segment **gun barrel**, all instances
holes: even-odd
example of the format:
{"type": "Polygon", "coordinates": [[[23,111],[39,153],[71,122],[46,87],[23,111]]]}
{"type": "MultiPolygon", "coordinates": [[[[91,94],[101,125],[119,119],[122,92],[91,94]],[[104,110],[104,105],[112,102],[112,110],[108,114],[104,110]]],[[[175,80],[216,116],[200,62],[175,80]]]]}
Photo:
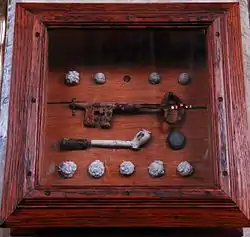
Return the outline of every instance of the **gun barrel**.
{"type": "Polygon", "coordinates": [[[126,104],[120,104],[116,103],[114,107],[114,112],[121,113],[145,113],[160,112],[162,107],[160,104],[126,104]]]}
{"type": "Polygon", "coordinates": [[[70,102],[69,107],[70,109],[74,110],[78,109],[79,110],[85,110],[88,105],[90,105],[90,103],[73,103],[75,102],[71,103],[70,102]]]}
{"type": "Polygon", "coordinates": [[[104,107],[106,106],[113,107],[114,111],[114,112],[119,113],[149,113],[151,112],[156,113],[162,111],[162,109],[167,109],[168,106],[170,110],[177,110],[181,108],[182,108],[190,110],[208,109],[207,108],[206,106],[197,106],[182,104],[175,105],[171,105],[167,106],[162,104],[143,104],[137,103],[139,104],[133,103],[83,103],[74,103],[74,102],[69,104],[69,108],[76,110],[76,109],[80,110],[84,110],[90,106],[99,107],[104,107]]]}
{"type": "Polygon", "coordinates": [[[192,106],[191,110],[192,109],[200,109],[202,110],[205,109],[203,110],[207,109],[207,106],[192,106]]]}
{"type": "Polygon", "coordinates": [[[170,108],[172,110],[177,110],[181,108],[189,110],[202,110],[207,109],[207,106],[196,106],[183,104],[180,104],[176,105],[171,105],[170,108]]]}
{"type": "Polygon", "coordinates": [[[157,112],[161,110],[162,106],[161,104],[139,104],[125,103],[104,103],[106,102],[100,103],[73,103],[75,102],[69,104],[69,106],[70,108],[76,110],[76,109],[80,110],[84,110],[89,107],[91,106],[96,107],[106,107],[104,106],[110,107],[114,107],[112,108],[116,111],[114,112],[121,112],[128,113],[139,112],[143,111],[148,112],[152,111],[157,112]]]}

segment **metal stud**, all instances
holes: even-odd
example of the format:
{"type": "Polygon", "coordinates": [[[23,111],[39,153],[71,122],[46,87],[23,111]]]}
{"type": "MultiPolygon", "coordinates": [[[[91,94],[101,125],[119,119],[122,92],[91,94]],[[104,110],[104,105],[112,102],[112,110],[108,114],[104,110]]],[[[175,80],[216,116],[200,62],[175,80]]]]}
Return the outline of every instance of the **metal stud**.
{"type": "Polygon", "coordinates": [[[80,74],[76,71],[68,71],[68,73],[66,73],[65,78],[65,84],[70,85],[74,85],[79,84],[80,80],[80,74]]]}
{"type": "Polygon", "coordinates": [[[131,77],[130,75],[125,75],[123,78],[124,82],[128,83],[129,82],[130,82],[132,78],[131,77]]]}
{"type": "Polygon", "coordinates": [[[179,84],[183,85],[187,85],[191,82],[191,78],[189,74],[187,73],[182,73],[179,75],[178,82],[179,84]]]}
{"type": "Polygon", "coordinates": [[[164,175],[165,173],[164,163],[163,162],[159,160],[156,160],[154,161],[149,165],[148,170],[149,174],[153,177],[160,177],[164,175]]]}
{"type": "Polygon", "coordinates": [[[104,73],[99,72],[99,73],[94,74],[94,76],[93,77],[96,84],[104,84],[106,82],[106,78],[104,73]]]}
{"type": "Polygon", "coordinates": [[[160,74],[159,74],[155,72],[154,72],[150,74],[148,79],[150,84],[155,85],[160,83],[161,78],[160,74]]]}
{"type": "Polygon", "coordinates": [[[187,176],[191,176],[193,174],[194,170],[191,164],[187,161],[182,161],[182,163],[181,161],[177,167],[177,171],[180,175],[185,177],[187,176]]]}
{"type": "Polygon", "coordinates": [[[73,176],[77,169],[77,165],[72,161],[65,161],[61,162],[58,166],[58,170],[59,174],[65,178],[69,178],[73,177],[73,176]]]}
{"type": "Polygon", "coordinates": [[[105,167],[103,162],[99,160],[96,160],[94,161],[90,164],[88,168],[88,172],[90,175],[91,176],[95,178],[100,178],[104,175],[105,171],[105,167]]]}
{"type": "Polygon", "coordinates": [[[131,176],[135,171],[135,165],[130,161],[123,161],[120,165],[120,174],[124,176],[131,176]]]}

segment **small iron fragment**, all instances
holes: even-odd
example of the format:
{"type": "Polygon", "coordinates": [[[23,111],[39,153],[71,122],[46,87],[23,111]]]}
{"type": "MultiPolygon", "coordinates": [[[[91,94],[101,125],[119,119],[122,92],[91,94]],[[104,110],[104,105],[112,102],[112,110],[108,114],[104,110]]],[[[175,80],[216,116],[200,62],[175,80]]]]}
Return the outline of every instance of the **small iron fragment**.
{"type": "Polygon", "coordinates": [[[194,170],[194,169],[191,164],[187,161],[182,161],[177,167],[177,171],[180,175],[185,177],[190,176],[193,174],[194,170]]]}
{"type": "Polygon", "coordinates": [[[165,173],[164,163],[163,162],[159,160],[156,160],[154,161],[149,165],[148,170],[149,174],[153,177],[160,177],[164,175],[165,173]]]}
{"type": "Polygon", "coordinates": [[[91,176],[95,178],[100,178],[104,175],[105,171],[105,167],[103,162],[99,160],[97,160],[93,161],[90,165],[89,164],[88,171],[90,175],[91,176]]]}
{"type": "Polygon", "coordinates": [[[66,73],[65,78],[65,84],[70,85],[74,85],[79,84],[80,80],[80,73],[79,73],[76,71],[68,71],[68,73],[66,73]]]}
{"type": "Polygon", "coordinates": [[[120,165],[120,174],[124,176],[131,176],[135,171],[135,165],[130,161],[123,161],[120,165]]]}
{"type": "Polygon", "coordinates": [[[65,161],[61,162],[58,166],[58,170],[59,174],[65,178],[69,178],[73,177],[73,176],[77,169],[77,165],[72,161],[65,161]]]}
{"type": "Polygon", "coordinates": [[[180,150],[184,148],[186,144],[186,138],[183,133],[180,133],[182,132],[175,130],[171,130],[173,131],[170,131],[167,137],[167,142],[169,146],[172,150],[180,150]]]}
{"type": "Polygon", "coordinates": [[[191,78],[189,74],[187,73],[182,73],[179,75],[178,82],[179,84],[183,85],[187,85],[191,82],[191,78]]]}
{"type": "Polygon", "coordinates": [[[99,72],[99,73],[94,74],[93,78],[94,78],[96,84],[104,84],[106,82],[106,78],[104,73],[99,72]]]}
{"type": "Polygon", "coordinates": [[[155,72],[154,72],[150,74],[148,79],[150,84],[155,85],[160,83],[161,78],[160,74],[159,74],[155,72]]]}

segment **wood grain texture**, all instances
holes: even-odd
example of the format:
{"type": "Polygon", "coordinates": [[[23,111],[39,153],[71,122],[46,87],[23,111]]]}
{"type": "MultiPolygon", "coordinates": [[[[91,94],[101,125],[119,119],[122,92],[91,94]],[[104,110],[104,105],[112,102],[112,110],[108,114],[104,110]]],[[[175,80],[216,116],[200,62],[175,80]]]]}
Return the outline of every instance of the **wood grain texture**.
{"type": "Polygon", "coordinates": [[[155,207],[153,208],[134,208],[136,207],[119,208],[119,212],[117,211],[117,207],[112,208],[110,207],[106,208],[102,207],[97,212],[90,209],[80,209],[80,208],[73,210],[72,208],[68,209],[67,208],[61,209],[24,209],[20,208],[16,210],[8,223],[6,227],[10,226],[23,227],[22,222],[27,224],[26,227],[38,228],[43,226],[50,227],[56,227],[65,226],[65,223],[70,223],[70,227],[128,227],[126,226],[135,227],[146,227],[144,226],[153,227],[179,227],[180,225],[183,227],[204,227],[204,225],[212,227],[224,226],[227,227],[237,227],[237,228],[248,225],[248,221],[245,219],[243,214],[239,212],[237,208],[223,208],[223,210],[219,212],[211,207],[207,208],[192,208],[192,215],[190,215],[190,208],[172,208],[170,212],[160,208],[155,207]],[[201,220],[206,220],[206,224],[199,221],[201,220]],[[36,217],[36,221],[34,221],[33,217],[36,217]],[[124,218],[124,217],[126,217],[126,222],[124,218]]]}
{"type": "Polygon", "coordinates": [[[249,136],[246,102],[245,91],[245,85],[244,78],[242,49],[240,23],[240,9],[235,4],[228,13],[226,19],[224,19],[224,29],[228,35],[228,40],[227,45],[223,45],[227,51],[224,55],[225,66],[230,70],[226,70],[227,80],[231,82],[226,84],[226,99],[228,119],[228,136],[232,139],[229,139],[230,150],[231,150],[229,158],[230,162],[229,167],[231,192],[229,194],[232,198],[232,200],[236,202],[241,211],[245,214],[247,218],[250,218],[250,195],[249,191],[250,184],[250,180],[247,179],[248,171],[250,168],[250,160],[247,158],[250,157],[249,136]]]}
{"type": "Polygon", "coordinates": [[[213,25],[214,31],[212,34],[215,36],[211,38],[211,44],[213,44],[214,52],[214,64],[212,63],[211,68],[213,68],[214,79],[224,77],[223,83],[218,88],[217,97],[222,93],[226,96],[222,99],[225,103],[221,106],[220,110],[223,114],[223,120],[219,120],[221,135],[221,151],[218,155],[221,162],[218,164],[222,173],[225,177],[221,176],[220,181],[221,187],[232,199],[239,207],[245,215],[249,218],[249,199],[249,181],[246,177],[250,164],[248,157],[249,157],[249,135],[246,104],[245,88],[242,51],[240,24],[240,8],[235,4],[227,13],[225,18],[218,19],[213,25]],[[223,169],[227,170],[226,173],[223,169]]]}
{"type": "MultiPolygon", "coordinates": [[[[223,59],[223,69],[230,73],[234,84],[228,83],[230,80],[225,81],[223,99],[227,96],[225,109],[227,116],[226,121],[230,126],[227,138],[230,142],[228,148],[233,156],[229,156],[229,178],[231,182],[234,177],[242,182],[243,188],[238,187],[235,181],[227,190],[234,190],[236,198],[218,188],[223,187],[220,183],[220,178],[218,177],[218,187],[214,189],[196,187],[192,189],[177,187],[170,188],[166,186],[157,188],[137,187],[111,187],[107,188],[99,187],[73,188],[69,186],[60,187],[51,185],[41,186],[36,186],[34,190],[30,191],[18,206],[15,212],[7,219],[5,226],[12,227],[22,227],[25,223],[26,227],[63,226],[110,226],[137,226],[214,226],[246,226],[250,224],[248,220],[247,200],[239,199],[240,195],[246,196],[248,181],[246,176],[244,182],[235,160],[238,151],[241,158],[240,168],[244,169],[243,164],[247,166],[247,146],[245,135],[242,141],[239,134],[235,134],[231,131],[246,132],[246,126],[243,113],[244,106],[240,96],[236,97],[242,90],[241,68],[242,64],[238,47],[231,50],[233,46],[240,46],[236,43],[240,40],[240,28],[237,22],[239,17],[237,4],[210,5],[202,4],[200,11],[207,7],[212,7],[210,12],[219,13],[218,17],[221,17],[220,26],[223,32],[221,35],[223,44],[222,50],[227,50],[223,59]],[[235,111],[240,113],[236,115],[231,112],[232,105],[236,106],[235,111]],[[236,140],[235,145],[228,135],[233,135],[236,140]],[[230,23],[230,31],[224,27],[230,23]],[[229,51],[232,59],[227,61],[229,51]],[[226,67],[224,65],[226,61],[228,63],[226,67]],[[237,63],[233,62],[236,57],[237,63]],[[234,171],[237,175],[232,175],[234,171]]],[[[130,5],[121,7],[130,12],[141,13],[140,17],[134,18],[119,18],[121,23],[126,22],[138,22],[157,23],[156,19],[167,22],[170,18],[163,18],[154,12],[150,17],[155,16],[151,22],[148,17],[144,18],[140,6],[134,8],[130,5]]],[[[69,6],[73,9],[74,5],[62,5],[61,12],[65,13],[65,24],[80,21],[87,8],[80,9],[78,4],[75,12],[71,11],[66,14],[69,6]]],[[[192,10],[197,10],[193,13],[197,18],[199,5],[193,5],[187,8],[183,5],[174,5],[176,12],[172,12],[172,19],[180,25],[187,23],[187,18],[176,17],[184,10],[188,15],[192,10]]],[[[42,17],[41,9],[49,5],[30,4],[17,6],[27,7],[30,12],[32,7],[36,8],[31,14],[37,14],[37,19],[46,21],[46,17],[42,17]]],[[[96,16],[89,18],[96,23],[107,22],[108,14],[102,14],[100,8],[91,7],[97,11],[96,16]]],[[[42,13],[53,18],[53,14],[60,10],[59,6],[54,5],[54,10],[46,9],[42,13]]],[[[42,139],[43,137],[43,118],[35,128],[42,139]]],[[[211,23],[209,14],[206,18],[201,17],[197,23],[206,25],[211,23]]],[[[215,168],[219,166],[221,147],[216,144],[218,151],[214,158],[218,163],[215,168]]],[[[63,23],[63,17],[59,13],[58,18],[54,19],[54,25],[63,23]]],[[[213,57],[210,66],[210,72],[217,59],[213,57]]],[[[44,107],[40,111],[39,118],[44,116],[44,107]]],[[[44,83],[39,89],[47,93],[44,83]]],[[[105,5],[107,13],[113,6],[105,5]]],[[[45,74],[41,77],[43,84],[47,78],[45,74]]],[[[35,181],[38,179],[39,169],[35,173],[35,181]]],[[[39,94],[42,98],[41,102],[45,102],[45,97],[39,94]]],[[[216,104],[216,98],[212,94],[212,99],[216,104]]],[[[18,12],[17,19],[23,15],[18,12]]],[[[27,97],[29,92],[22,92],[27,97]]],[[[170,10],[166,16],[171,17],[170,10]]],[[[110,22],[114,20],[111,13],[110,22]]],[[[42,67],[47,64],[45,63],[37,66],[42,67]]],[[[24,162],[21,167],[25,171],[24,162]]],[[[43,145],[43,139],[38,144],[43,145]]],[[[24,145],[20,150],[25,151],[24,145]]],[[[216,82],[213,77],[211,83],[216,82]]],[[[26,106],[24,110],[28,114],[26,106]]],[[[37,144],[32,141],[32,145],[37,144]]],[[[40,153],[42,149],[38,147],[40,153]]],[[[151,8],[154,9],[154,3],[151,8]]],[[[155,10],[159,9],[160,5],[155,10]]]]}
{"type": "Polygon", "coordinates": [[[37,98],[40,87],[37,87],[37,79],[41,76],[42,67],[41,71],[36,69],[36,63],[42,64],[43,62],[41,51],[44,41],[37,37],[36,31],[42,34],[42,26],[34,18],[34,17],[22,8],[17,7],[16,12],[19,16],[19,17],[15,24],[15,29],[14,50],[15,54],[13,62],[12,79],[10,99],[10,116],[8,128],[8,133],[13,135],[8,137],[8,142],[6,160],[6,170],[4,174],[4,182],[1,215],[4,220],[11,214],[18,204],[23,198],[27,192],[34,188],[35,165],[35,161],[37,157],[36,143],[37,135],[36,131],[37,123],[39,120],[37,116],[38,112],[38,104],[32,103],[32,98],[37,98]]]}
{"type": "Polygon", "coordinates": [[[211,22],[225,11],[229,5],[228,3],[218,4],[219,5],[211,4],[203,4],[203,6],[199,6],[196,4],[161,4],[157,3],[153,4],[109,4],[108,10],[106,4],[85,4],[84,9],[83,9],[81,4],[64,4],[59,13],[57,10],[57,4],[40,4],[25,3],[25,7],[30,11],[34,13],[38,16],[48,25],[71,25],[72,23],[75,25],[79,24],[81,25],[93,23],[120,23],[118,24],[134,22],[132,24],[158,23],[165,22],[165,24],[172,23],[184,22],[189,25],[202,23],[202,24],[211,22]],[[199,12],[199,17],[191,11],[195,11],[199,12]],[[76,16],[75,12],[79,12],[76,16]],[[209,10],[214,9],[213,12],[209,10]],[[170,12],[172,14],[165,14],[170,12]]]}
{"type": "Polygon", "coordinates": [[[214,21],[214,23],[209,27],[207,36],[208,46],[208,54],[210,69],[211,87],[215,89],[210,91],[212,98],[216,98],[212,100],[211,109],[211,113],[213,118],[212,123],[212,131],[217,131],[219,135],[215,137],[212,141],[212,147],[215,152],[214,155],[219,159],[215,163],[215,170],[217,170],[219,179],[218,181],[219,185],[227,194],[230,188],[228,173],[228,169],[229,163],[228,159],[227,138],[227,124],[225,106],[226,108],[224,96],[225,92],[224,86],[225,70],[227,69],[223,68],[222,54],[223,56],[222,38],[227,37],[222,33],[220,22],[220,17],[214,21]]]}
{"type": "MultiPolygon", "coordinates": [[[[23,88],[29,87],[31,82],[30,78],[27,72],[31,70],[32,66],[31,62],[25,61],[20,62],[18,61],[13,61],[12,80],[12,85],[10,93],[10,111],[9,109],[10,116],[8,128],[8,132],[14,136],[8,136],[8,141],[6,159],[6,163],[4,177],[4,184],[2,201],[1,216],[5,219],[15,210],[16,206],[22,199],[26,191],[26,187],[23,185],[25,178],[25,151],[25,144],[27,124],[27,113],[29,105],[28,102],[28,95],[27,90],[23,90],[23,88]],[[17,110],[16,108],[16,104],[20,104],[17,110]]],[[[22,57],[22,55],[27,53],[28,57],[32,55],[32,48],[27,45],[22,45],[22,42],[18,38],[21,31],[23,32],[22,39],[31,43],[32,41],[33,17],[28,14],[25,10],[21,9],[20,10],[21,21],[15,23],[15,32],[16,30],[14,49],[17,58],[22,57]]]]}

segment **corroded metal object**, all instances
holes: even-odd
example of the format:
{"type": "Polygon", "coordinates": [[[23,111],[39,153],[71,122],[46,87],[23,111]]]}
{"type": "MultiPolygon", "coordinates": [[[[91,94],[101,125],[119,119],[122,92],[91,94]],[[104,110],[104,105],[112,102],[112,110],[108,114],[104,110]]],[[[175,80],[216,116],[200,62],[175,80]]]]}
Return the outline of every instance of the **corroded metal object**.
{"type": "Polygon", "coordinates": [[[69,178],[73,177],[73,176],[77,169],[77,165],[72,161],[65,161],[61,162],[58,166],[58,171],[62,177],[63,176],[65,178],[69,178]]]}
{"type": "Polygon", "coordinates": [[[150,74],[148,79],[150,84],[155,85],[160,83],[161,79],[161,78],[160,74],[159,74],[155,72],[154,72],[150,74]]]}
{"type": "Polygon", "coordinates": [[[68,71],[68,73],[66,73],[65,78],[65,84],[70,85],[74,85],[79,84],[80,80],[80,74],[76,71],[68,71]]]}
{"type": "Polygon", "coordinates": [[[94,161],[89,165],[88,170],[89,175],[95,178],[99,178],[103,176],[105,172],[105,167],[103,162],[99,160],[96,160],[94,161]]]}
{"type": "MultiPolygon", "coordinates": [[[[86,103],[78,101],[74,99],[69,104],[70,109],[74,112],[77,110],[85,110],[84,121],[84,125],[87,127],[111,128],[112,124],[112,118],[113,114],[141,114],[150,113],[148,114],[156,113],[160,113],[164,117],[164,121],[169,124],[177,124],[181,122],[185,119],[186,110],[202,109],[206,109],[206,106],[199,106],[187,105],[183,104],[179,97],[172,92],[167,92],[164,97],[161,104],[140,104],[118,103],[86,103]]],[[[64,103],[68,103],[68,102],[61,102],[64,103]]]]}
{"type": "Polygon", "coordinates": [[[194,170],[194,169],[191,164],[187,161],[184,161],[180,163],[177,167],[177,171],[180,175],[185,177],[187,176],[191,176],[193,174],[194,170]]]}
{"type": "Polygon", "coordinates": [[[150,140],[151,136],[151,132],[145,129],[143,129],[137,133],[133,139],[129,141],[121,140],[92,140],[88,141],[87,139],[75,139],[63,138],[60,142],[60,150],[68,151],[73,150],[83,150],[87,149],[91,147],[114,148],[126,148],[134,150],[138,150],[143,146],[150,140]]]}
{"type": "Polygon", "coordinates": [[[167,142],[170,148],[174,150],[179,150],[184,148],[186,144],[186,138],[183,133],[180,133],[182,132],[175,130],[171,130],[173,131],[170,131],[167,137],[167,142]]]}
{"type": "Polygon", "coordinates": [[[120,174],[124,176],[131,176],[135,171],[135,165],[130,161],[123,161],[120,165],[120,174]]]}
{"type": "Polygon", "coordinates": [[[178,82],[179,84],[183,85],[187,85],[191,82],[191,78],[189,74],[187,73],[182,73],[179,75],[178,82]]]}
{"type": "Polygon", "coordinates": [[[94,74],[93,77],[96,84],[104,84],[106,82],[106,78],[104,73],[99,72],[99,73],[94,74]]]}
{"type": "Polygon", "coordinates": [[[77,139],[63,138],[60,143],[60,150],[84,150],[90,147],[91,147],[91,142],[86,139],[77,139]]]}
{"type": "Polygon", "coordinates": [[[102,128],[106,129],[110,128],[112,123],[112,119],[114,107],[112,104],[103,106],[102,104],[98,104],[92,105],[91,104],[87,106],[86,107],[84,119],[84,123],[86,127],[96,127],[98,126],[102,128]]]}
{"type": "Polygon", "coordinates": [[[154,161],[149,165],[148,170],[149,174],[153,177],[160,177],[164,175],[165,173],[164,163],[163,162],[159,160],[156,160],[154,161]]]}

